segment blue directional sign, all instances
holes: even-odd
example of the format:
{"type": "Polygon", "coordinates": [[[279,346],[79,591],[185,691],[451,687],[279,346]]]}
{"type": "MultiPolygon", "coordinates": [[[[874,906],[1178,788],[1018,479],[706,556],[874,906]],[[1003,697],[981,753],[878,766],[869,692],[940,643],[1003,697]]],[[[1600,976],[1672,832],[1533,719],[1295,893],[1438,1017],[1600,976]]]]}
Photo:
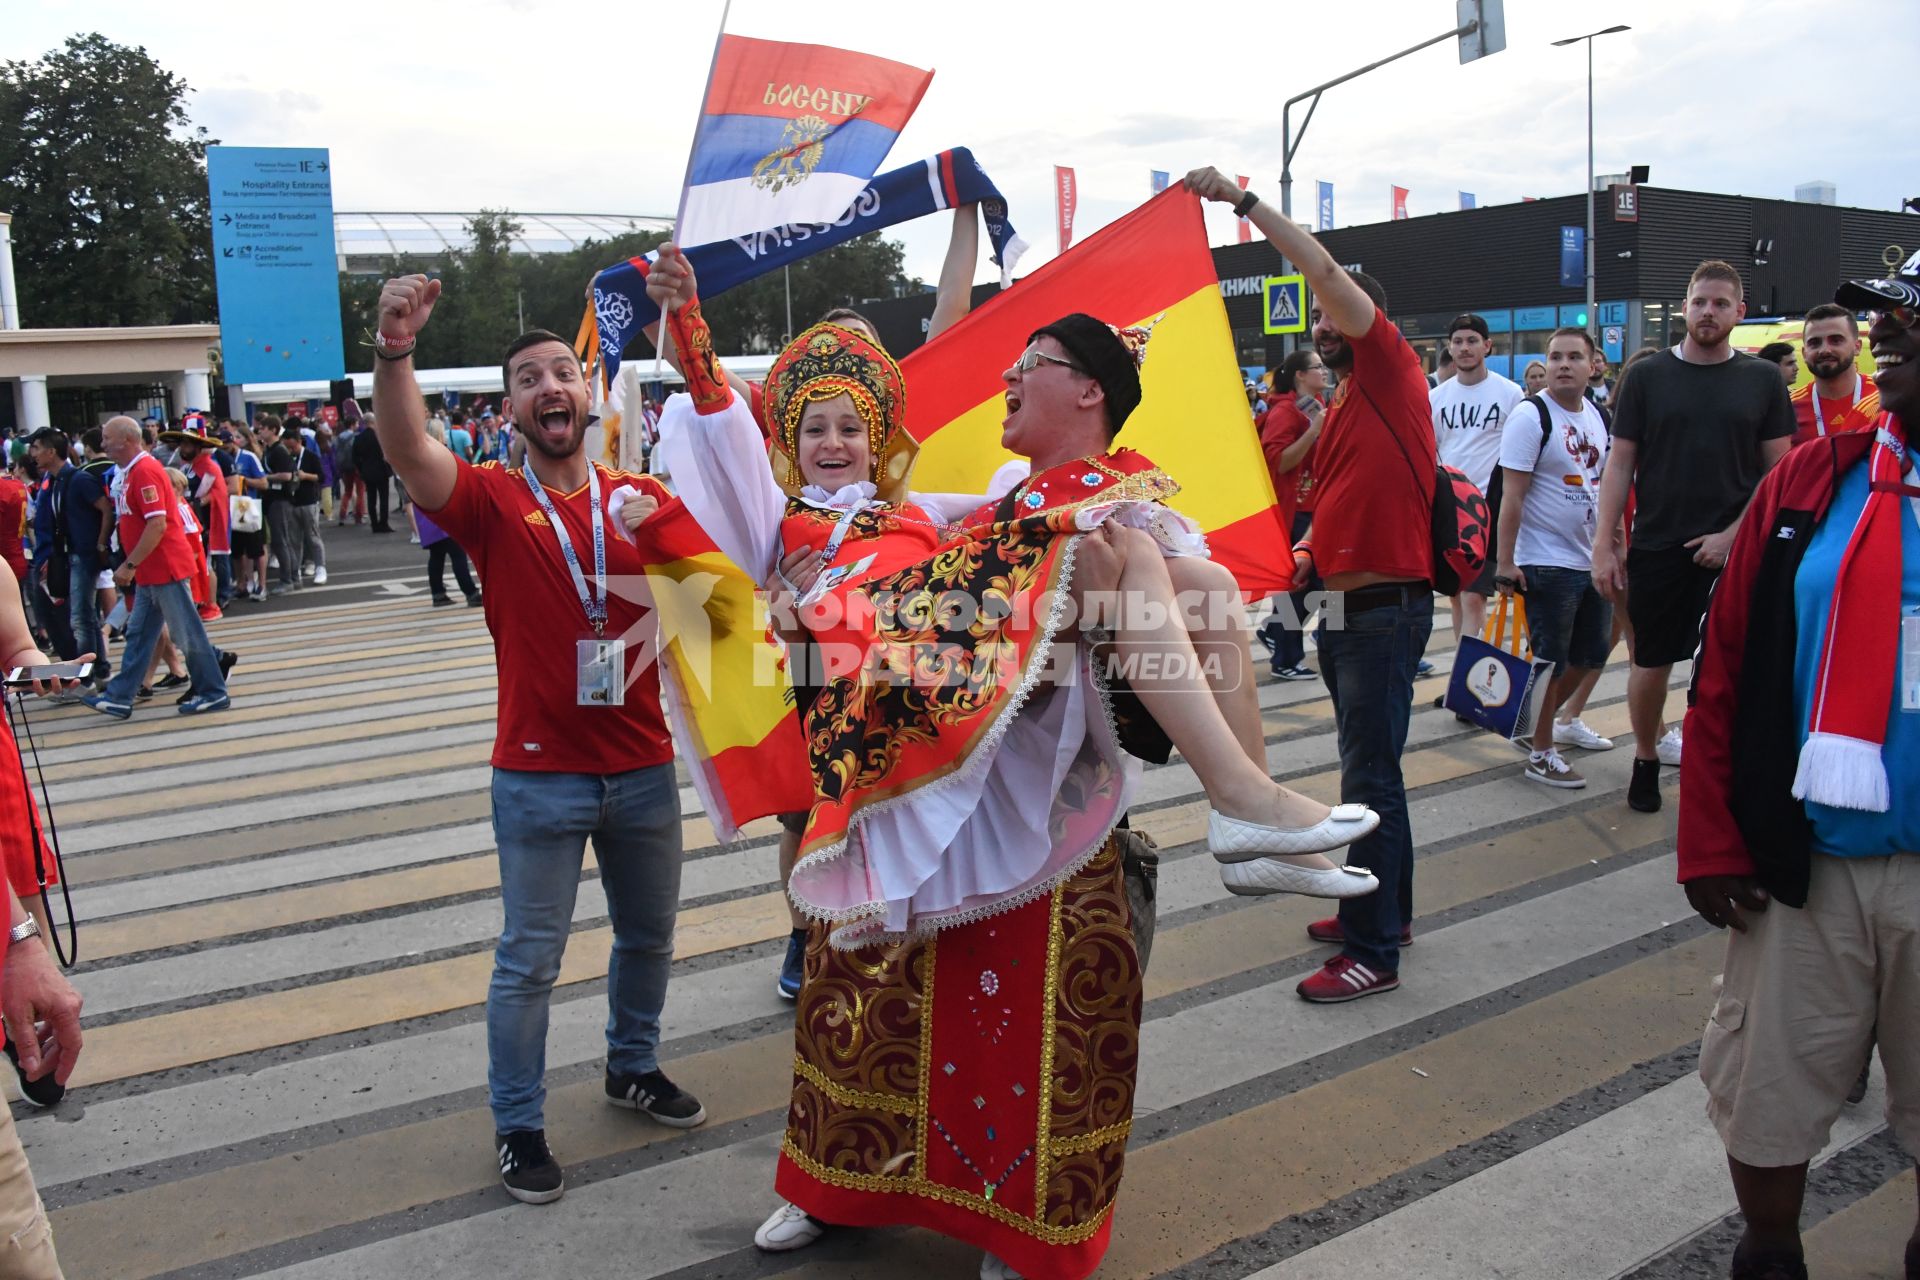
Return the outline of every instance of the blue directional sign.
{"type": "Polygon", "coordinates": [[[1561,226],[1559,239],[1560,259],[1559,281],[1562,287],[1579,287],[1584,283],[1586,267],[1586,247],[1585,228],[1577,226],[1561,226]]]}
{"type": "Polygon", "coordinates": [[[333,380],[345,375],[328,151],[323,148],[256,148],[219,146],[206,150],[224,376],[226,383],[333,380]]]}
{"type": "Polygon", "coordinates": [[[1305,281],[1302,274],[1264,278],[1263,295],[1265,309],[1264,332],[1268,334],[1305,333],[1307,316],[1305,281]]]}

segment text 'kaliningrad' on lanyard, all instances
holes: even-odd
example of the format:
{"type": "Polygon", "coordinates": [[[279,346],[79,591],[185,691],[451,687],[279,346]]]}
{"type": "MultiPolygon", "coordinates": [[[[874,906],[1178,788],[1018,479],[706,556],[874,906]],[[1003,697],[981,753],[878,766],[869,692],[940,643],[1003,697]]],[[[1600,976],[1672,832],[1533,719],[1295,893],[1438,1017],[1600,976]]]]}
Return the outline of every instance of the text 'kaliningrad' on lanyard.
{"type": "Polygon", "coordinates": [[[557,535],[561,552],[588,620],[597,637],[603,636],[608,615],[607,603],[605,539],[597,468],[589,461],[589,497],[594,557],[594,587],[589,588],[570,537],[554,506],[529,465],[523,465],[522,470],[530,491],[557,535]]]}

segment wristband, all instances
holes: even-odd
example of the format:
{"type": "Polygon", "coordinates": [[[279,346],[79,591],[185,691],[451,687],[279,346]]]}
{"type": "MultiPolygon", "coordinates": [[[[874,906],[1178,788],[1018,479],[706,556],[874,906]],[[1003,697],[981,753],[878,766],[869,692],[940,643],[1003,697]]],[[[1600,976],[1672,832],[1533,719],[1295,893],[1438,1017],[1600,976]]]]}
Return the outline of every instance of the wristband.
{"type": "Polygon", "coordinates": [[[416,344],[417,338],[394,339],[389,337],[377,329],[372,337],[377,350],[390,351],[405,349],[409,350],[416,344]]]}
{"type": "Polygon", "coordinates": [[[396,361],[410,358],[415,346],[411,344],[406,347],[390,353],[376,345],[374,352],[377,359],[389,361],[396,361]]]}
{"type": "Polygon", "coordinates": [[[1250,189],[1233,205],[1233,210],[1236,216],[1244,218],[1248,215],[1255,205],[1259,203],[1260,197],[1250,189]]]}

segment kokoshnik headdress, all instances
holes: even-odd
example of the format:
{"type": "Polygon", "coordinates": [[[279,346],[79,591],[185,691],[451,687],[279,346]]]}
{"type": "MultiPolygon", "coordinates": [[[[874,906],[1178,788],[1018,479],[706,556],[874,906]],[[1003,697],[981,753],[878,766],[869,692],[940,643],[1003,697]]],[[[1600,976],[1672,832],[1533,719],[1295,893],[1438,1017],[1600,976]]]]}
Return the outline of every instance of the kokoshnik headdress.
{"type": "Polygon", "coordinates": [[[855,332],[827,321],[805,330],[789,344],[772,365],[765,382],[768,422],[773,436],[772,459],[776,478],[788,496],[797,496],[805,483],[798,464],[798,439],[801,420],[808,405],[847,394],[866,427],[876,496],[885,502],[903,502],[918,444],[905,429],[906,387],[899,367],[883,347],[855,332]]]}

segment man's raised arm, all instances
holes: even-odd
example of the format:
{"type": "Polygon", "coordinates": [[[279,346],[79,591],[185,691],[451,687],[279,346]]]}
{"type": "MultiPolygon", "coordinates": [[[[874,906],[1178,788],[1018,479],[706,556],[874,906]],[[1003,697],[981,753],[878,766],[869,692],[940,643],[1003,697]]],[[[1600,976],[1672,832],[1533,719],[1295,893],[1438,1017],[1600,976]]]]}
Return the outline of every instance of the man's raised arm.
{"type": "Polygon", "coordinates": [[[425,405],[414,372],[412,353],[419,332],[424,327],[441,292],[441,283],[420,274],[388,279],[382,290],[376,322],[375,365],[373,382],[374,428],[387,462],[403,482],[409,494],[428,512],[444,507],[452,495],[458,472],[452,452],[427,437],[425,405]]]}
{"type": "MultiPolygon", "coordinates": [[[[1305,277],[1323,314],[1348,338],[1359,338],[1368,332],[1378,311],[1371,299],[1311,234],[1273,207],[1257,200],[1242,213],[1305,277]]],[[[1219,170],[1209,167],[1191,171],[1183,181],[1186,188],[1208,200],[1233,206],[1252,195],[1219,170]]]]}

